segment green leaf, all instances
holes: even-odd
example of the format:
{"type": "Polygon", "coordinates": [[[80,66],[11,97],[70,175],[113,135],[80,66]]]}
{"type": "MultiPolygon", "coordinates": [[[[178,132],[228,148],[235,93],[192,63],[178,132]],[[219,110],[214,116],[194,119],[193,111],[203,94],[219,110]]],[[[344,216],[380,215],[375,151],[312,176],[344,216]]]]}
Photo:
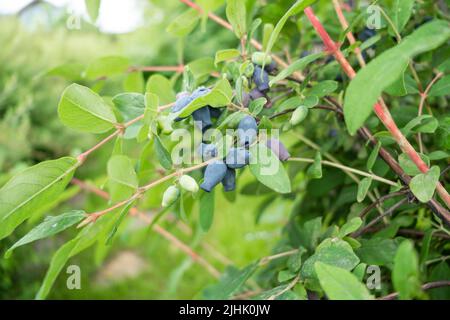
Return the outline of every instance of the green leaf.
{"type": "Polygon", "coordinates": [[[154,143],[155,147],[155,149],[158,161],[160,162],[161,166],[167,170],[171,169],[173,164],[172,161],[170,154],[158,136],[155,135],[154,143]]]}
{"type": "Polygon", "coordinates": [[[220,50],[216,52],[215,57],[214,64],[216,65],[221,62],[233,59],[240,56],[240,51],[236,49],[226,49],[224,50],[220,50]]]}
{"type": "Polygon", "coordinates": [[[360,248],[356,249],[356,254],[360,257],[361,261],[369,265],[387,266],[392,267],[395,255],[398,245],[396,241],[391,239],[374,238],[368,240],[362,239],[360,240],[361,244],[360,248]]]}
{"type": "Polygon", "coordinates": [[[107,185],[110,192],[111,200],[113,202],[115,202],[127,199],[135,192],[138,186],[138,179],[133,167],[131,160],[125,155],[115,155],[110,158],[107,165],[108,181],[107,185]]]}
{"type": "MultiPolygon", "coordinates": [[[[114,96],[112,100],[117,109],[123,117],[124,122],[127,122],[136,118],[144,113],[145,107],[145,99],[143,94],[137,93],[122,93],[114,96]]],[[[135,138],[137,133],[142,124],[141,120],[126,128],[124,136],[125,139],[130,139],[135,138]]]]}
{"type": "Polygon", "coordinates": [[[179,117],[185,118],[190,115],[195,111],[203,107],[208,105],[214,107],[222,107],[228,105],[230,102],[230,98],[225,92],[220,89],[216,87],[216,88],[212,89],[208,94],[201,96],[195,99],[190,103],[180,112],[179,117]]]}
{"type": "Polygon", "coordinates": [[[438,20],[424,25],[407,37],[397,46],[384,52],[359,71],[355,78],[351,81],[346,93],[344,103],[344,112],[346,124],[350,133],[353,134],[360,128],[371,113],[374,105],[382,94],[383,90],[396,81],[407,67],[411,58],[419,54],[436,48],[445,42],[450,35],[450,29],[447,22],[438,20]],[[372,85],[367,86],[368,82],[372,85]]]}
{"type": "Polygon", "coordinates": [[[392,280],[394,288],[399,294],[399,299],[411,299],[416,297],[420,294],[419,267],[417,254],[411,241],[405,240],[400,245],[395,256],[394,267],[392,274],[392,280]]]}
{"type": "Polygon", "coordinates": [[[54,283],[54,282],[64,266],[67,262],[78,243],[80,239],[75,238],[65,244],[56,251],[52,258],[49,269],[48,269],[44,280],[35,298],[39,300],[45,299],[54,283]]]}
{"type": "Polygon", "coordinates": [[[103,133],[113,128],[117,121],[115,116],[110,106],[97,94],[88,88],[77,84],[72,84],[63,91],[58,107],[58,114],[63,124],[70,128],[77,130],[94,133],[103,133]]]}
{"type": "Polygon", "coordinates": [[[168,32],[175,36],[182,37],[186,36],[194,30],[197,25],[200,18],[199,12],[193,9],[189,9],[183,13],[175,18],[168,26],[166,30],[168,32]]]}
{"type": "Polygon", "coordinates": [[[219,300],[225,300],[230,298],[234,294],[238,292],[245,283],[252,275],[256,271],[258,267],[258,263],[254,263],[240,270],[232,266],[228,266],[217,284],[207,287],[204,292],[204,296],[206,299],[219,300]]]}
{"type": "Polygon", "coordinates": [[[57,250],[53,256],[48,270],[35,299],[45,299],[49,293],[57,277],[69,259],[94,244],[100,239],[104,239],[105,234],[110,228],[110,224],[116,222],[108,216],[104,216],[97,220],[95,224],[88,225],[80,231],[76,237],[65,244],[57,250]]]}
{"type": "MultiPolygon", "coordinates": [[[[406,153],[403,153],[399,155],[398,160],[401,167],[405,172],[407,174],[411,176],[415,176],[421,174],[422,172],[418,169],[416,165],[410,158],[406,153]]],[[[429,167],[430,163],[430,160],[428,156],[423,154],[418,153],[420,157],[429,167]]]]}
{"type": "Polygon", "coordinates": [[[325,56],[325,53],[319,53],[315,54],[309,55],[296,61],[291,64],[286,68],[279,72],[275,77],[270,80],[269,85],[271,86],[279,81],[284,79],[296,72],[298,72],[302,71],[311,63],[325,56]]]}
{"type": "Polygon", "coordinates": [[[427,173],[418,175],[413,178],[412,179],[409,186],[415,197],[420,201],[424,203],[430,201],[433,197],[434,192],[440,176],[440,168],[437,166],[432,166],[427,173]]]}
{"type": "Polygon", "coordinates": [[[189,69],[195,79],[198,79],[205,76],[209,76],[212,72],[216,71],[214,61],[215,60],[210,57],[204,57],[206,58],[201,58],[193,61],[188,64],[189,69]]]}
{"type": "Polygon", "coordinates": [[[144,92],[144,87],[145,85],[143,76],[142,72],[130,72],[126,77],[123,84],[124,88],[125,91],[130,92],[135,92],[140,93],[144,92]]]}
{"type": "Polygon", "coordinates": [[[226,13],[227,18],[230,23],[237,38],[241,39],[246,33],[247,26],[246,23],[246,12],[245,1],[239,0],[227,0],[226,13]]]}
{"type": "Polygon", "coordinates": [[[75,158],[65,157],[57,160],[53,160],[42,162],[23,171],[11,178],[0,190],[0,240],[11,234],[17,226],[27,219],[37,210],[41,207],[46,205],[49,200],[58,197],[64,190],[66,186],[70,181],[75,170],[79,164],[75,158]]]}
{"type": "Polygon", "coordinates": [[[374,165],[378,157],[380,149],[381,149],[381,142],[378,141],[377,144],[372,151],[367,161],[367,169],[368,171],[372,171],[374,165]]]}
{"type": "Polygon", "coordinates": [[[402,73],[400,77],[392,84],[386,88],[385,87],[385,92],[393,96],[399,97],[407,95],[408,93],[406,86],[405,73],[402,73]]]}
{"type": "Polygon", "coordinates": [[[315,262],[321,262],[347,270],[351,270],[358,265],[360,261],[353,251],[350,245],[345,241],[338,238],[327,238],[317,247],[316,252],[305,261],[302,267],[301,272],[302,277],[307,278],[317,278],[314,269],[315,262]]]}
{"type": "Polygon", "coordinates": [[[161,104],[166,105],[164,104],[169,104],[174,102],[176,98],[172,86],[171,82],[165,77],[159,74],[155,74],[150,77],[147,82],[146,87],[146,93],[152,93],[158,96],[161,104]]]}
{"type": "Polygon", "coordinates": [[[368,300],[373,299],[365,286],[350,272],[344,269],[319,262],[315,262],[315,269],[321,286],[330,300],[368,300]]]}
{"type": "Polygon", "coordinates": [[[359,229],[363,222],[361,218],[360,217],[356,217],[352,219],[344,224],[341,228],[338,236],[342,238],[354,232],[359,229]]]}
{"type": "Polygon", "coordinates": [[[78,63],[67,63],[55,67],[49,70],[47,73],[48,76],[59,76],[65,78],[66,80],[73,81],[78,81],[82,79],[83,77],[83,73],[85,69],[85,65],[78,63]]]}
{"type": "Polygon", "coordinates": [[[278,193],[291,193],[291,187],[290,180],[282,164],[274,153],[263,144],[258,143],[250,148],[251,157],[249,166],[252,173],[260,182],[278,193]]]}
{"type": "Polygon", "coordinates": [[[429,96],[435,97],[438,96],[445,96],[450,94],[450,75],[447,75],[436,82],[430,91],[429,96]]]}
{"type": "Polygon", "coordinates": [[[415,132],[430,133],[434,133],[438,127],[439,123],[437,119],[430,115],[422,115],[413,119],[401,130],[405,136],[409,135],[412,131],[415,132]]]}
{"type": "Polygon", "coordinates": [[[316,247],[318,243],[321,234],[322,222],[322,217],[319,217],[306,221],[300,229],[299,239],[301,244],[306,248],[313,251],[316,247]]]}
{"type": "Polygon", "coordinates": [[[18,247],[41,239],[49,237],[58,233],[81,221],[86,215],[84,211],[78,210],[74,210],[62,214],[57,216],[50,216],[46,217],[44,221],[40,224],[35,227],[24,236],[11,247],[7,251],[5,254],[5,258],[7,258],[11,255],[13,250],[18,247]]]}
{"type": "Polygon", "coordinates": [[[199,215],[200,226],[203,231],[207,232],[210,228],[212,224],[214,215],[215,207],[215,202],[214,191],[210,191],[212,192],[204,192],[200,199],[200,203],[199,208],[200,208],[199,215]]]}
{"type": "Polygon", "coordinates": [[[267,102],[267,99],[263,97],[253,100],[250,102],[248,107],[250,112],[255,116],[257,116],[262,110],[264,106],[267,102]]]}
{"type": "Polygon", "coordinates": [[[357,198],[357,202],[359,202],[359,203],[363,201],[367,195],[367,194],[372,183],[372,178],[366,177],[365,178],[361,180],[358,184],[357,198]]]}
{"type": "Polygon", "coordinates": [[[330,94],[335,91],[338,87],[338,83],[335,81],[331,80],[327,80],[318,83],[311,88],[308,93],[309,95],[316,96],[320,98],[330,94]]]}
{"type": "Polygon", "coordinates": [[[289,18],[294,15],[302,11],[307,7],[313,4],[317,0],[297,0],[280,19],[271,33],[268,41],[266,47],[265,51],[266,55],[270,53],[282,29],[289,18]]]}
{"type": "Polygon", "coordinates": [[[91,22],[95,23],[97,20],[99,13],[101,2],[101,0],[85,0],[85,3],[87,11],[91,20],[91,22]]]}
{"type": "Polygon", "coordinates": [[[118,56],[109,56],[105,57],[102,57],[91,62],[87,68],[86,72],[86,76],[88,79],[95,80],[99,78],[105,77],[109,77],[126,72],[129,66],[129,61],[127,58],[118,56]]]}
{"type": "MultiPolygon", "coordinates": [[[[411,16],[415,1],[416,0],[394,0],[393,5],[391,11],[391,18],[394,25],[398,33],[401,33],[404,28],[409,20],[411,16]]],[[[395,34],[394,33],[390,24],[389,27],[391,34],[395,34]]]]}
{"type": "Polygon", "coordinates": [[[320,152],[317,152],[314,159],[314,163],[308,168],[307,173],[308,176],[314,179],[321,179],[323,174],[322,173],[322,156],[320,152]]]}
{"type": "Polygon", "coordinates": [[[270,23],[265,23],[263,29],[263,37],[262,46],[264,51],[266,51],[269,40],[272,33],[274,29],[274,25],[270,23]]]}
{"type": "Polygon", "coordinates": [[[279,272],[277,276],[277,281],[281,283],[284,282],[285,282],[294,278],[297,276],[297,273],[290,270],[283,270],[279,272]]]}

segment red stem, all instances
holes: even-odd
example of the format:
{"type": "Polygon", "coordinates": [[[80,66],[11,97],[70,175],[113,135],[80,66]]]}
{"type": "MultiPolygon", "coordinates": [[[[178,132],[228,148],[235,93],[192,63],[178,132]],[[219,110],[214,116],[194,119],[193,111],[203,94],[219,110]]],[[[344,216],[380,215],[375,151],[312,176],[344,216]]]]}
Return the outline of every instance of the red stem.
{"type": "MultiPolygon", "coordinates": [[[[425,162],[421,158],[407,139],[406,139],[397,126],[383,100],[380,98],[379,102],[374,105],[374,110],[377,115],[384,125],[389,131],[400,147],[409,157],[414,162],[421,172],[426,173],[429,169],[425,162]]],[[[315,15],[311,7],[307,7],[304,11],[306,15],[324,43],[326,51],[333,55],[349,78],[352,79],[357,75],[355,71],[340,50],[338,45],[333,41],[323,26],[315,15]]],[[[443,186],[439,182],[437,185],[437,191],[442,199],[450,209],[450,196],[443,186]]]]}

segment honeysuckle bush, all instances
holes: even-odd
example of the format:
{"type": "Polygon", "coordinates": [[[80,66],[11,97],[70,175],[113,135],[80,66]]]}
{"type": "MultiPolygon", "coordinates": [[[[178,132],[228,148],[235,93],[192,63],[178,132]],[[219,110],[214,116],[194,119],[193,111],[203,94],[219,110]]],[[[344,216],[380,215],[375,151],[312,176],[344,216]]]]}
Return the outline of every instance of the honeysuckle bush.
{"type": "MultiPolygon", "coordinates": [[[[450,217],[448,187],[449,134],[448,93],[448,41],[450,34],[447,11],[440,2],[402,1],[380,1],[368,8],[369,3],[305,0],[270,3],[237,0],[192,2],[183,0],[184,11],[168,24],[167,32],[179,38],[179,55],[183,57],[183,46],[196,28],[202,28],[205,39],[213,22],[235,34],[235,47],[218,47],[215,55],[181,63],[164,71],[176,71],[171,77],[153,72],[156,68],[138,68],[130,65],[126,57],[110,56],[97,59],[81,72],[79,82],[70,84],[62,93],[56,110],[61,122],[70,129],[98,136],[98,143],[83,152],[39,163],[13,176],[0,190],[0,239],[14,234],[16,228],[31,218],[36,224],[28,233],[5,252],[5,260],[26,245],[77,228],[79,233],[56,251],[36,298],[46,298],[59,274],[70,258],[94,246],[105,256],[117,237],[135,232],[128,224],[134,219],[141,219],[150,225],[145,227],[167,235],[158,224],[165,219],[176,219],[206,235],[222,209],[215,204],[219,196],[232,203],[242,196],[250,197],[248,203],[235,209],[243,215],[255,215],[255,223],[272,214],[276,204],[284,209],[286,223],[279,226],[280,239],[271,254],[247,265],[229,265],[218,269],[184,245],[180,247],[210,274],[219,278],[202,290],[201,297],[208,299],[371,299],[382,297],[408,299],[447,298],[450,275],[448,263],[450,217]],[[75,207],[58,215],[41,218],[50,204],[63,202],[67,199],[66,189],[71,182],[106,200],[95,208],[75,207]],[[95,159],[97,151],[108,147],[111,155],[97,176],[98,185],[81,181],[77,175],[80,167],[95,159]],[[119,74],[126,74],[122,91],[113,96],[102,96],[102,86],[119,74]]],[[[67,76],[67,68],[55,68],[52,75],[67,76]]]]}

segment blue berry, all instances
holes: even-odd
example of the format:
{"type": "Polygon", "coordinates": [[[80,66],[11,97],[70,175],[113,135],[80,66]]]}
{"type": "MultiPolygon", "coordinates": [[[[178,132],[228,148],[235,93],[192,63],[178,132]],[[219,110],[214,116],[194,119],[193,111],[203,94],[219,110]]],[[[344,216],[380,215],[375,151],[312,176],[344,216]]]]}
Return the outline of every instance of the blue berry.
{"type": "Polygon", "coordinates": [[[376,35],[376,31],[372,29],[365,27],[358,35],[358,39],[363,42],[366,41],[376,35]]]}
{"type": "Polygon", "coordinates": [[[218,152],[217,151],[217,147],[213,144],[211,144],[201,143],[197,151],[200,156],[201,156],[203,161],[207,161],[215,157],[217,157],[218,152]]]}
{"type": "Polygon", "coordinates": [[[200,187],[202,189],[207,192],[210,192],[216,185],[222,181],[225,176],[227,171],[227,167],[223,161],[222,160],[218,160],[209,164],[208,164],[204,173],[204,180],[200,187]]]}
{"type": "Polygon", "coordinates": [[[277,69],[277,64],[273,59],[272,62],[264,67],[265,70],[269,73],[271,73],[277,69]]]}
{"type": "Polygon", "coordinates": [[[249,151],[241,147],[237,148],[231,148],[228,153],[225,161],[227,166],[232,169],[236,169],[241,168],[248,164],[250,159],[250,155],[249,151]]]}
{"type": "Polygon", "coordinates": [[[193,118],[197,127],[204,132],[212,126],[211,116],[208,107],[203,107],[199,109],[198,109],[192,113],[193,118]]]}
{"type": "Polygon", "coordinates": [[[181,92],[177,97],[177,99],[174,105],[171,110],[171,112],[175,113],[180,111],[186,107],[192,100],[190,96],[187,92],[181,92]]]}
{"type": "Polygon", "coordinates": [[[192,101],[193,100],[204,95],[208,94],[211,90],[208,88],[202,86],[193,91],[193,92],[190,97],[191,97],[192,101]]]}
{"type": "Polygon", "coordinates": [[[255,118],[252,117],[252,116],[246,115],[239,123],[237,132],[238,134],[240,146],[241,145],[247,146],[251,144],[256,140],[257,134],[257,124],[255,118]]]}
{"type": "Polygon", "coordinates": [[[256,65],[254,71],[253,76],[253,80],[258,90],[263,92],[269,90],[269,80],[268,73],[260,67],[256,65]]]}
{"type": "Polygon", "coordinates": [[[216,119],[220,117],[222,113],[222,109],[218,108],[213,108],[215,107],[208,106],[208,107],[211,117],[216,119]]]}
{"type": "Polygon", "coordinates": [[[222,181],[222,184],[224,188],[224,191],[227,192],[234,191],[236,187],[236,173],[234,169],[232,169],[228,168],[225,176],[222,181]]]}
{"type": "Polygon", "coordinates": [[[266,141],[266,146],[272,150],[275,155],[280,159],[278,160],[284,161],[288,160],[290,157],[290,155],[283,143],[276,139],[273,138],[266,141]]]}
{"type": "Polygon", "coordinates": [[[260,91],[256,88],[252,90],[251,90],[249,94],[251,100],[255,100],[262,97],[265,97],[265,94],[260,91]]]}

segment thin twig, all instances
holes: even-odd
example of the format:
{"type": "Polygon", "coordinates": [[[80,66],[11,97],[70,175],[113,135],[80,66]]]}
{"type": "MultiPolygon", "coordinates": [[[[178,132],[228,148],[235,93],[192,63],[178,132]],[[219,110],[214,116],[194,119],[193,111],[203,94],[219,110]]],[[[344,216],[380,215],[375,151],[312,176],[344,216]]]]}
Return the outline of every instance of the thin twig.
{"type": "MultiPolygon", "coordinates": [[[[420,94],[420,101],[418,110],[418,114],[419,118],[422,115],[423,111],[423,107],[430,91],[431,91],[432,87],[444,74],[440,72],[436,74],[436,75],[428,85],[424,92],[420,94]]],[[[418,134],[419,151],[423,154],[423,147],[422,136],[420,132],[418,134]]]]}
{"type": "MultiPolygon", "coordinates": [[[[320,161],[324,165],[335,167],[341,169],[341,170],[350,172],[363,176],[371,178],[374,180],[393,186],[398,186],[398,184],[397,183],[374,174],[363,171],[357,169],[333,162],[325,160],[320,161]]],[[[288,161],[302,162],[307,163],[314,163],[315,159],[305,158],[297,158],[293,157],[288,159],[288,161]]]]}
{"type": "MultiPolygon", "coordinates": [[[[450,281],[446,280],[442,280],[440,281],[430,282],[425,284],[421,286],[421,289],[425,291],[437,288],[443,287],[450,286],[450,281]]],[[[396,299],[399,295],[399,293],[397,292],[395,292],[379,298],[377,299],[380,300],[392,300],[396,299]]]]}
{"type": "Polygon", "coordinates": [[[383,215],[378,216],[361,229],[357,231],[352,234],[352,237],[356,238],[368,231],[369,229],[380,221],[385,217],[391,215],[400,207],[404,204],[408,202],[408,198],[404,198],[391,207],[387,210],[385,212],[383,215]]]}
{"type": "Polygon", "coordinates": [[[373,209],[379,204],[381,204],[387,200],[388,200],[395,197],[403,195],[408,193],[409,191],[408,189],[404,189],[402,190],[385,195],[379,198],[361,211],[358,215],[359,217],[363,218],[373,209]]]}

